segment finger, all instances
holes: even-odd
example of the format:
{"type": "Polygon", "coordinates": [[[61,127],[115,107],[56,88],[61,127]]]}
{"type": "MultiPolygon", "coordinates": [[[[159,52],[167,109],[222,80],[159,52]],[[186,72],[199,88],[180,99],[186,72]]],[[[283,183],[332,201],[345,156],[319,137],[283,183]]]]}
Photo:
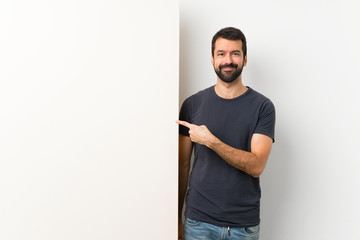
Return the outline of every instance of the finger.
{"type": "Polygon", "coordinates": [[[193,124],[191,124],[185,121],[178,120],[177,122],[176,120],[176,123],[184,126],[189,128],[193,126],[193,124]]]}

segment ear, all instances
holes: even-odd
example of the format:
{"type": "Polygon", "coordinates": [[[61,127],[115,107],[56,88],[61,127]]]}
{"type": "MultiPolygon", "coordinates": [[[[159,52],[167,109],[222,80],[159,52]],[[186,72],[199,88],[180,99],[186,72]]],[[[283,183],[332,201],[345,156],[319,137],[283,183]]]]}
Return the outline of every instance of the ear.
{"type": "Polygon", "coordinates": [[[243,66],[246,66],[247,62],[247,54],[244,58],[244,62],[243,66]]]}
{"type": "Polygon", "coordinates": [[[211,56],[211,63],[214,67],[214,58],[215,57],[211,56]]]}

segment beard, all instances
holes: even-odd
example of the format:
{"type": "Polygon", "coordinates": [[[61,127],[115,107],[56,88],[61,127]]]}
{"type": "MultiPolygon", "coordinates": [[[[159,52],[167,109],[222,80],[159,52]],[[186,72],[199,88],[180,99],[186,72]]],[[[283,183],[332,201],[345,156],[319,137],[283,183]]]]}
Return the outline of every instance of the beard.
{"type": "Polygon", "coordinates": [[[222,65],[219,65],[219,67],[217,70],[214,66],[214,69],[218,77],[223,81],[229,83],[235,81],[241,74],[243,69],[243,65],[240,67],[239,68],[237,64],[226,64],[222,65]],[[236,70],[232,73],[223,73],[222,70],[223,68],[227,68],[225,67],[230,67],[236,70]]]}

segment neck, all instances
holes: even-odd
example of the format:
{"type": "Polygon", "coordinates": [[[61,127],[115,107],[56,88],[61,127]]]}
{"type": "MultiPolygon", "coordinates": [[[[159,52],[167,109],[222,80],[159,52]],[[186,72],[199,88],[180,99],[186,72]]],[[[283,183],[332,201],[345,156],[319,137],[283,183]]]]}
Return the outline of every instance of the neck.
{"type": "Polygon", "coordinates": [[[225,82],[218,78],[217,80],[217,84],[215,86],[215,91],[218,96],[222,98],[228,99],[232,99],[238,97],[243,94],[248,90],[248,88],[242,84],[242,80],[240,75],[239,78],[234,81],[230,83],[225,82]]]}

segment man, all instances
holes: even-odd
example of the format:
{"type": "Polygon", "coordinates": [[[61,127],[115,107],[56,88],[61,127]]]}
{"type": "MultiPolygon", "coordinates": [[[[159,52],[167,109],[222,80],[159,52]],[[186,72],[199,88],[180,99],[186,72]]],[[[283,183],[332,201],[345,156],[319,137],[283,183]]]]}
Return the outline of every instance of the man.
{"type": "Polygon", "coordinates": [[[247,62],[247,52],[245,35],[238,29],[230,27],[222,29],[214,35],[212,42],[212,55],[211,62],[217,75],[216,85],[199,92],[185,100],[180,111],[179,145],[179,237],[184,240],[214,239],[223,240],[259,239],[259,222],[260,192],[259,177],[264,169],[274,141],[275,109],[270,100],[249,87],[243,86],[241,73],[247,62]],[[186,199],[185,225],[183,226],[181,219],[181,212],[188,182],[191,155],[193,147],[195,156],[186,199]]]}

